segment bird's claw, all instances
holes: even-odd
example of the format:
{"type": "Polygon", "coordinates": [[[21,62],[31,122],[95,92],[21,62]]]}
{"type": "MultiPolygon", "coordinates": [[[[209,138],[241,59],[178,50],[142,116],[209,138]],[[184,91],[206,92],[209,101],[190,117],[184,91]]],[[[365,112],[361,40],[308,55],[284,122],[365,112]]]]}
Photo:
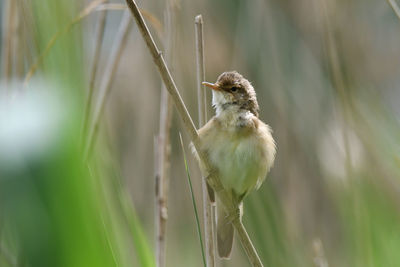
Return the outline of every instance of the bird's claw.
{"type": "Polygon", "coordinates": [[[239,219],[240,221],[241,217],[241,212],[239,208],[238,208],[234,210],[233,211],[228,213],[225,218],[227,224],[232,223],[234,220],[239,219]]]}

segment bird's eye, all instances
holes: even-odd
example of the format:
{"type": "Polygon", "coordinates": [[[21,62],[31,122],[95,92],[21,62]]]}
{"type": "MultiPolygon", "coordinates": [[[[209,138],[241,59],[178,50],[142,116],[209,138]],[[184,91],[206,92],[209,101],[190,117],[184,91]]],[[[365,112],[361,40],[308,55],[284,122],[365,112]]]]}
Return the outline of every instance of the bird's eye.
{"type": "Polygon", "coordinates": [[[237,91],[239,88],[237,87],[232,87],[231,90],[233,92],[237,91]]]}

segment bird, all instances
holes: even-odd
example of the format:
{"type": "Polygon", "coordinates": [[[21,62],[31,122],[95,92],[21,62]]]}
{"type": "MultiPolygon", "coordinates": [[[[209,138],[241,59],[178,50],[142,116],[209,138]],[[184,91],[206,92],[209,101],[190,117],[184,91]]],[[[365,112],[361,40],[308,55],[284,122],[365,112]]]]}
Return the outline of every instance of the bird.
{"type": "MultiPolygon", "coordinates": [[[[224,190],[229,194],[236,209],[240,220],[243,214],[243,199],[252,191],[258,189],[265,179],[274,162],[276,153],[276,145],[272,135],[272,130],[268,125],[259,119],[259,107],[254,89],[249,81],[236,71],[229,71],[221,74],[215,83],[203,82],[202,84],[212,89],[212,104],[216,114],[199,130],[199,148],[206,154],[217,173],[224,190]]],[[[226,211],[217,197],[217,245],[219,257],[229,260],[233,245],[234,229],[232,223],[232,211],[226,211]]],[[[198,160],[200,160],[195,149],[192,149],[198,160]]]]}

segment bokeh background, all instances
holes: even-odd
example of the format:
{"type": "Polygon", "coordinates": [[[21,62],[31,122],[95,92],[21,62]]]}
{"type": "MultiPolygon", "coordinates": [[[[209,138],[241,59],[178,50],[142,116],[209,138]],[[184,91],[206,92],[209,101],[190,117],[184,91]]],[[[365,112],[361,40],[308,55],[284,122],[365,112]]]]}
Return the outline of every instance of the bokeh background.
{"type": "MultiPolygon", "coordinates": [[[[213,82],[222,71],[237,70],[250,80],[256,89],[261,110],[260,117],[273,128],[278,151],[274,167],[262,187],[245,199],[243,220],[265,266],[375,266],[400,266],[400,89],[400,21],[386,0],[298,0],[212,1],[151,0],[137,2],[146,13],[145,18],[160,48],[165,51],[168,65],[190,113],[197,125],[197,107],[194,17],[202,13],[204,25],[206,80],[213,82]],[[172,20],[165,23],[168,13],[172,20]]],[[[102,3],[98,0],[87,13],[80,13],[92,2],[80,0],[2,0],[1,5],[1,26],[0,158],[0,266],[155,266],[155,136],[159,134],[161,79],[137,28],[133,22],[105,100],[104,112],[100,116],[99,131],[88,165],[85,160],[80,138],[94,55],[97,25],[102,3]]],[[[170,133],[171,153],[167,232],[167,266],[203,266],[193,210],[178,133],[183,134],[195,198],[200,212],[202,203],[201,178],[197,164],[187,148],[189,141],[175,110],[170,133]]],[[[111,0],[108,6],[103,44],[95,81],[93,102],[97,103],[114,45],[118,40],[117,33],[124,16],[123,1],[111,0]]],[[[218,266],[250,266],[237,239],[231,261],[217,261],[218,266]]],[[[213,114],[208,91],[208,114],[213,114]]]]}

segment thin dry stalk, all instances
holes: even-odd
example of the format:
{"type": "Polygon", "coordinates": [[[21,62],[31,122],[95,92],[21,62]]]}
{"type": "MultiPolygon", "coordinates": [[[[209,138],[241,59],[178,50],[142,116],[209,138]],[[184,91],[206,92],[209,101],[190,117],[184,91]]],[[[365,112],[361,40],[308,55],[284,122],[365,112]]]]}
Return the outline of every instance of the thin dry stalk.
{"type": "Polygon", "coordinates": [[[400,19],[400,9],[396,2],[394,1],[396,0],[387,0],[388,3],[391,7],[395,13],[398,18],[400,19]]]}
{"type": "MultiPolygon", "coordinates": [[[[90,115],[92,108],[92,102],[96,77],[98,66],[99,61],[101,53],[101,49],[104,35],[104,31],[106,22],[107,10],[105,9],[100,12],[97,22],[95,38],[95,47],[90,76],[89,85],[89,90],[86,102],[83,122],[82,129],[82,135],[81,137],[83,141],[87,133],[88,122],[90,121],[90,115]]],[[[109,1],[105,0],[104,3],[109,1]]]]}
{"type": "MultiPolygon", "coordinates": [[[[135,19],[139,29],[152,57],[165,84],[166,88],[170,94],[173,100],[177,110],[182,120],[186,130],[190,137],[198,153],[199,157],[203,164],[207,173],[206,177],[209,184],[215,191],[227,211],[239,213],[235,204],[228,193],[224,189],[218,177],[218,174],[216,170],[210,162],[205,152],[200,149],[199,136],[194,124],[181,97],[173,79],[167,67],[161,52],[158,49],[145,23],[142,15],[135,1],[133,0],[125,0],[135,19]]],[[[245,251],[249,259],[253,266],[263,266],[261,261],[238,215],[231,221],[238,232],[238,236],[245,251]]]]}
{"type": "Polygon", "coordinates": [[[122,53],[127,41],[128,34],[132,26],[132,21],[128,11],[125,11],[118,32],[115,38],[115,42],[112,48],[111,54],[109,59],[100,85],[99,96],[97,100],[92,125],[89,132],[87,140],[86,145],[84,156],[85,159],[88,159],[90,155],[97,136],[98,131],[99,127],[100,119],[103,113],[106,101],[111,90],[111,85],[116,73],[122,53]]]}
{"type": "Polygon", "coordinates": [[[12,0],[6,1],[7,5],[4,9],[4,13],[3,13],[5,21],[3,31],[3,42],[2,40],[3,46],[2,57],[3,63],[2,61],[3,76],[5,79],[5,81],[9,81],[11,77],[12,71],[12,59],[13,49],[12,42],[13,38],[12,38],[15,29],[15,25],[16,1],[12,0]]]}
{"type": "MultiPolygon", "coordinates": [[[[155,159],[158,164],[155,164],[156,170],[156,214],[155,218],[156,234],[156,261],[158,267],[164,267],[166,264],[166,227],[168,215],[169,174],[170,160],[170,132],[172,121],[172,100],[165,88],[164,84],[161,89],[160,112],[160,118],[159,135],[156,143],[157,147],[156,155],[155,159]]],[[[172,60],[172,55],[174,35],[173,34],[175,11],[172,1],[167,1],[167,6],[165,14],[165,24],[167,28],[166,33],[166,50],[170,63],[172,60]]]]}
{"type": "Polygon", "coordinates": [[[206,91],[204,86],[202,84],[205,80],[204,50],[203,29],[203,20],[201,15],[197,15],[195,19],[195,26],[196,48],[196,58],[197,80],[197,87],[198,103],[199,123],[199,127],[201,127],[206,123],[207,119],[206,91]]]}
{"type": "MultiPolygon", "coordinates": [[[[196,54],[197,84],[198,105],[199,127],[202,127],[205,123],[207,119],[206,108],[206,94],[205,89],[202,83],[205,79],[204,51],[203,30],[203,20],[201,15],[197,15],[195,19],[196,54]]],[[[214,234],[214,225],[213,206],[209,197],[209,193],[207,187],[207,183],[205,177],[203,177],[202,182],[203,204],[204,233],[205,237],[206,258],[207,262],[207,266],[211,267],[215,267],[215,257],[214,234]]]]}
{"type": "Polygon", "coordinates": [[[155,160],[157,161],[156,168],[156,214],[155,218],[156,232],[156,252],[157,266],[161,267],[165,267],[166,245],[166,226],[168,215],[168,205],[169,183],[170,151],[170,131],[172,119],[172,102],[168,94],[164,88],[161,92],[160,117],[160,132],[156,144],[156,155],[155,160]]]}

